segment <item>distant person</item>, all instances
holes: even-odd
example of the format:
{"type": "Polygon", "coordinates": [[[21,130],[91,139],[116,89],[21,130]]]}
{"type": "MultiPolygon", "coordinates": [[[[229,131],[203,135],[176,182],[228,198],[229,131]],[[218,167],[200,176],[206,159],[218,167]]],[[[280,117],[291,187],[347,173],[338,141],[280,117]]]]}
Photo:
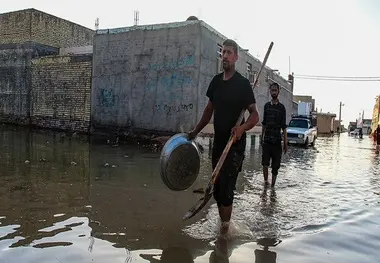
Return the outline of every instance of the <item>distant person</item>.
{"type": "Polygon", "coordinates": [[[265,186],[269,186],[268,177],[268,168],[271,160],[271,166],[272,180],[271,187],[275,186],[276,181],[281,162],[282,152],[282,140],[281,129],[284,136],[284,144],[283,149],[285,154],[287,152],[287,148],[288,142],[286,128],[286,109],[284,105],[279,101],[278,97],[280,90],[280,86],[276,83],[272,83],[269,88],[272,99],[271,101],[266,103],[264,107],[264,115],[262,123],[262,160],[264,180],[265,186]]]}
{"type": "Polygon", "coordinates": [[[246,144],[246,131],[250,130],[258,123],[259,119],[255,98],[250,81],[235,70],[235,64],[238,58],[238,44],[234,41],[229,39],[223,42],[222,52],[223,72],[214,76],[208,88],[206,95],[209,99],[202,116],[195,128],[189,132],[189,138],[194,138],[209,122],[214,113],[214,140],[212,148],[212,169],[215,169],[219,159],[227,144],[232,133],[233,134],[234,142],[223,164],[217,181],[215,182],[213,195],[217,204],[222,225],[222,233],[226,233],[228,229],[232,211],[232,206],[234,198],[234,192],[237,178],[242,169],[246,144]],[[247,120],[239,125],[235,126],[240,115],[241,111],[246,109],[249,111],[250,115],[247,120]]]}
{"type": "Polygon", "coordinates": [[[359,128],[359,132],[358,133],[360,138],[363,138],[363,133],[362,128],[359,128]]]}
{"type": "Polygon", "coordinates": [[[379,150],[380,144],[380,126],[379,124],[375,132],[376,134],[377,150],[379,150]]]}

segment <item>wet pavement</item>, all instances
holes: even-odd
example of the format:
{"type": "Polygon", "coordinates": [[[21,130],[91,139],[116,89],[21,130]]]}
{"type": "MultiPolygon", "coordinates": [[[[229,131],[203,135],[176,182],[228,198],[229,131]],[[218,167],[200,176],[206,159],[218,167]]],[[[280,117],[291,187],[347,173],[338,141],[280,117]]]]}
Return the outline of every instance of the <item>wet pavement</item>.
{"type": "Polygon", "coordinates": [[[349,137],[345,134],[332,137],[319,137],[315,146],[309,148],[291,147],[284,157],[275,189],[263,189],[261,169],[261,150],[256,137],[248,140],[246,160],[237,184],[237,192],[233,215],[232,239],[228,241],[216,239],[218,219],[217,210],[213,200],[195,217],[183,223],[182,216],[202,196],[192,193],[193,189],[203,187],[211,173],[211,158],[208,137],[199,139],[205,149],[199,178],[188,191],[172,192],[162,183],[159,173],[159,153],[143,147],[123,145],[115,146],[102,142],[89,142],[87,137],[79,136],[69,137],[46,131],[31,131],[20,127],[1,125],[0,130],[0,262],[10,263],[17,262],[170,262],[243,262],[267,263],[300,262],[376,262],[380,254],[380,209],[379,156],[375,154],[374,145],[368,137],[361,139],[349,137]]]}

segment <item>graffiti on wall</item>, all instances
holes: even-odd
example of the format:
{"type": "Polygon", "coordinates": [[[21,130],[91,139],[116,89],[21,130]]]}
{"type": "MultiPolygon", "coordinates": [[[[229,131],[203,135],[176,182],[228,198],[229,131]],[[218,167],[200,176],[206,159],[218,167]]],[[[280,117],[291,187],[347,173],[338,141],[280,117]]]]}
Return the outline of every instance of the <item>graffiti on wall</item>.
{"type": "Polygon", "coordinates": [[[118,97],[118,96],[114,94],[112,90],[108,89],[105,89],[101,88],[99,92],[99,104],[104,107],[114,107],[116,104],[118,97]]]}
{"type": "Polygon", "coordinates": [[[191,110],[193,109],[193,104],[191,103],[187,104],[156,104],[154,107],[154,112],[162,112],[167,115],[169,116],[177,113],[190,111],[191,110]]]}
{"type": "Polygon", "coordinates": [[[195,63],[195,56],[193,55],[187,55],[182,57],[181,57],[177,60],[173,60],[164,62],[160,62],[152,64],[150,64],[149,69],[150,70],[160,71],[161,70],[167,70],[180,69],[189,66],[193,66],[195,63]]]}
{"type": "Polygon", "coordinates": [[[170,90],[174,89],[178,87],[182,87],[184,85],[191,85],[193,80],[191,77],[186,74],[182,72],[173,72],[175,73],[170,73],[163,76],[158,77],[158,79],[151,79],[147,81],[146,88],[149,91],[154,91],[157,87],[164,88],[168,90],[170,90]]]}

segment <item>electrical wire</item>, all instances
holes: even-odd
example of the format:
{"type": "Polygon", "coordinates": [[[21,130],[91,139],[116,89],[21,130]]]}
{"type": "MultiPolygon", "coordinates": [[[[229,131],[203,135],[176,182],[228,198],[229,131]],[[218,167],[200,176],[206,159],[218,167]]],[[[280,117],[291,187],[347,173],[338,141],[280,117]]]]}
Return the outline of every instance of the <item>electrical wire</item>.
{"type": "Polygon", "coordinates": [[[342,81],[359,82],[379,82],[380,80],[380,79],[364,80],[366,79],[359,80],[361,79],[355,79],[357,80],[353,79],[349,80],[350,79],[336,79],[320,78],[304,78],[300,77],[302,78],[296,78],[298,79],[315,80],[322,81],[326,80],[324,81],[342,81]]]}
{"type": "Polygon", "coordinates": [[[326,78],[343,79],[380,79],[380,76],[375,76],[377,77],[371,76],[355,76],[357,77],[349,76],[325,76],[309,75],[305,75],[297,74],[294,76],[299,77],[303,77],[320,78],[326,78]]]}
{"type": "Polygon", "coordinates": [[[320,76],[307,76],[295,75],[294,78],[298,79],[315,80],[324,81],[322,80],[333,81],[345,81],[356,82],[360,81],[365,82],[378,82],[380,81],[380,77],[370,77],[366,78],[354,77],[345,77],[347,78],[339,77],[330,77],[324,76],[326,77],[320,76]]]}

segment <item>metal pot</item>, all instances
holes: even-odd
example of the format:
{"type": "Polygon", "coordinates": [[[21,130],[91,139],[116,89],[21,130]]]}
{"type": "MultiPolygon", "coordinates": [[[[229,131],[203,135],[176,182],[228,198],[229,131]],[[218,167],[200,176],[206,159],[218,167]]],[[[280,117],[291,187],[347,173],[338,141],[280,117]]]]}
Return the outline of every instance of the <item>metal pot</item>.
{"type": "Polygon", "coordinates": [[[160,157],[160,169],[161,177],[165,185],[170,189],[174,191],[181,191],[189,188],[196,180],[200,169],[200,153],[198,147],[195,142],[188,139],[187,134],[183,133],[180,133],[173,136],[167,141],[162,149],[160,157]]]}

